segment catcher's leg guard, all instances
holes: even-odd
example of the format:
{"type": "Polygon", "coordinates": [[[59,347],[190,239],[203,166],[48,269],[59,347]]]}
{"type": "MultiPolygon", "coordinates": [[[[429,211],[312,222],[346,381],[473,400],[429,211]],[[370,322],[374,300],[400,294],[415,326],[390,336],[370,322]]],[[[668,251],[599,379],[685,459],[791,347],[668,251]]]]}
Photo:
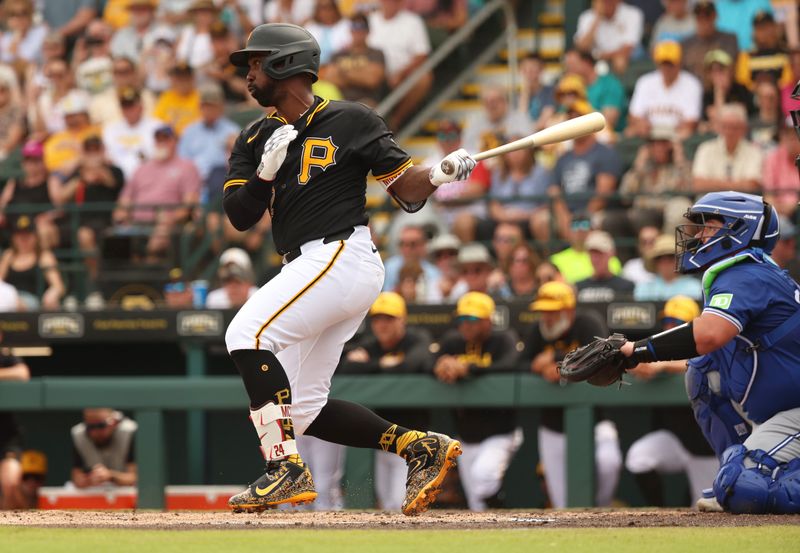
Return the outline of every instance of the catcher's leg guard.
{"type": "Polygon", "coordinates": [[[727,448],[722,456],[720,470],[713,484],[714,494],[719,504],[727,511],[737,514],[749,513],[754,514],[761,514],[769,512],[771,489],[773,480],[771,475],[778,466],[778,462],[763,450],[747,450],[745,446],[738,444],[727,448]],[[748,469],[744,462],[748,459],[757,465],[748,469]]]}
{"type": "Polygon", "coordinates": [[[770,491],[770,511],[775,513],[784,514],[796,514],[800,513],[800,459],[795,459],[780,467],[775,474],[773,485],[770,491]]]}

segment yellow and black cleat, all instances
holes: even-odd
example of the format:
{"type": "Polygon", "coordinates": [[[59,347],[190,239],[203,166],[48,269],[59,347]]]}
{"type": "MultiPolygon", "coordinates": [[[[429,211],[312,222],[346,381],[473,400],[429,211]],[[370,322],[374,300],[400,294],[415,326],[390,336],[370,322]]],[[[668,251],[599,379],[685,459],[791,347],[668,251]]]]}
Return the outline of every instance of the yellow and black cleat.
{"type": "Polygon", "coordinates": [[[416,515],[426,511],[435,500],[440,491],[440,487],[448,471],[456,465],[456,457],[462,454],[460,442],[452,439],[445,435],[429,432],[426,436],[413,441],[405,449],[403,455],[408,466],[408,473],[406,487],[406,495],[402,507],[402,512],[406,515],[416,515]]]}
{"type": "Polygon", "coordinates": [[[247,512],[259,512],[277,507],[282,504],[298,505],[313,502],[318,495],[315,491],[312,475],[305,464],[298,457],[296,461],[287,459],[276,461],[272,461],[267,464],[267,472],[252,484],[244,491],[231,497],[228,503],[234,513],[247,512]]]}

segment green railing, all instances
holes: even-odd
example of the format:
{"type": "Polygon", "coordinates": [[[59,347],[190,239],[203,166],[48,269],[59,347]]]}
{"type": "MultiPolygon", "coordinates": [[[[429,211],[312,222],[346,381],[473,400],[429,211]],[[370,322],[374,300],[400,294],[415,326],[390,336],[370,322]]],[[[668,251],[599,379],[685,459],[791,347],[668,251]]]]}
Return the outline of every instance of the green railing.
{"type": "MultiPolygon", "coordinates": [[[[444,384],[427,375],[390,376],[382,375],[335,377],[330,396],[364,404],[373,408],[401,407],[406,408],[509,407],[524,409],[555,406],[564,407],[564,426],[567,437],[567,501],[571,507],[592,506],[594,498],[594,407],[678,406],[687,404],[682,378],[678,376],[667,376],[633,386],[598,388],[587,385],[560,386],[548,383],[530,374],[509,373],[471,378],[457,385],[444,384]]],[[[113,405],[117,408],[132,411],[139,426],[135,444],[139,476],[139,508],[164,509],[167,448],[164,437],[164,412],[168,410],[215,410],[240,409],[248,403],[241,381],[236,377],[74,378],[43,377],[24,383],[0,383],[0,407],[12,411],[43,411],[76,410],[91,406],[113,405]]],[[[373,506],[372,491],[363,486],[347,502],[351,507],[368,508],[373,506]]],[[[370,458],[372,450],[351,450],[349,454],[370,458]]],[[[169,444],[182,449],[186,444],[169,444]]]]}

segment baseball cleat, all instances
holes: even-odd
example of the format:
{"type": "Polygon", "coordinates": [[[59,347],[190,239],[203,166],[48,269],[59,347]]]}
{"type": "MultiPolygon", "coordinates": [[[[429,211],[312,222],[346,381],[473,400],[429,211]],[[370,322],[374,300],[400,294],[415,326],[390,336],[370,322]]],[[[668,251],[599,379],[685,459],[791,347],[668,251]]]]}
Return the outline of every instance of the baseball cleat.
{"type": "Polygon", "coordinates": [[[696,502],[697,509],[702,512],[724,512],[724,510],[717,500],[715,496],[712,488],[702,489],[702,496],[696,502]]]}
{"type": "Polygon", "coordinates": [[[416,515],[426,511],[435,500],[440,491],[440,487],[448,471],[457,465],[455,458],[462,453],[460,442],[442,434],[430,432],[424,437],[416,440],[408,445],[403,454],[408,466],[408,473],[406,487],[406,494],[402,507],[402,512],[406,515],[416,515]]]}
{"type": "Polygon", "coordinates": [[[244,491],[231,497],[227,502],[234,513],[245,512],[249,513],[258,512],[274,508],[282,504],[298,505],[313,502],[317,496],[315,490],[312,476],[306,465],[297,456],[296,460],[286,459],[268,462],[266,473],[253,483],[244,491]]]}

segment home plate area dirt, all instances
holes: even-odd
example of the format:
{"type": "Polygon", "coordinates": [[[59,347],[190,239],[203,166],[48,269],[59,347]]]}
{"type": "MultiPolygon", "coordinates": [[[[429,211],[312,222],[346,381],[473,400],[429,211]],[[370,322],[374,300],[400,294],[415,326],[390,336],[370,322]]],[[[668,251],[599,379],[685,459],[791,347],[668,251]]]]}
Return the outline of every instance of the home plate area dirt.
{"type": "Polygon", "coordinates": [[[729,527],[775,525],[800,525],[800,515],[733,515],[721,513],[703,513],[687,509],[643,509],[621,510],[585,509],[558,511],[541,510],[521,511],[495,511],[480,513],[434,510],[417,517],[407,517],[397,513],[353,511],[330,512],[286,511],[271,511],[259,514],[233,514],[224,512],[88,511],[0,511],[0,525],[10,525],[44,527],[70,527],[168,529],[250,529],[254,528],[397,529],[451,529],[547,527],[560,528],[649,527],[729,527]]]}

